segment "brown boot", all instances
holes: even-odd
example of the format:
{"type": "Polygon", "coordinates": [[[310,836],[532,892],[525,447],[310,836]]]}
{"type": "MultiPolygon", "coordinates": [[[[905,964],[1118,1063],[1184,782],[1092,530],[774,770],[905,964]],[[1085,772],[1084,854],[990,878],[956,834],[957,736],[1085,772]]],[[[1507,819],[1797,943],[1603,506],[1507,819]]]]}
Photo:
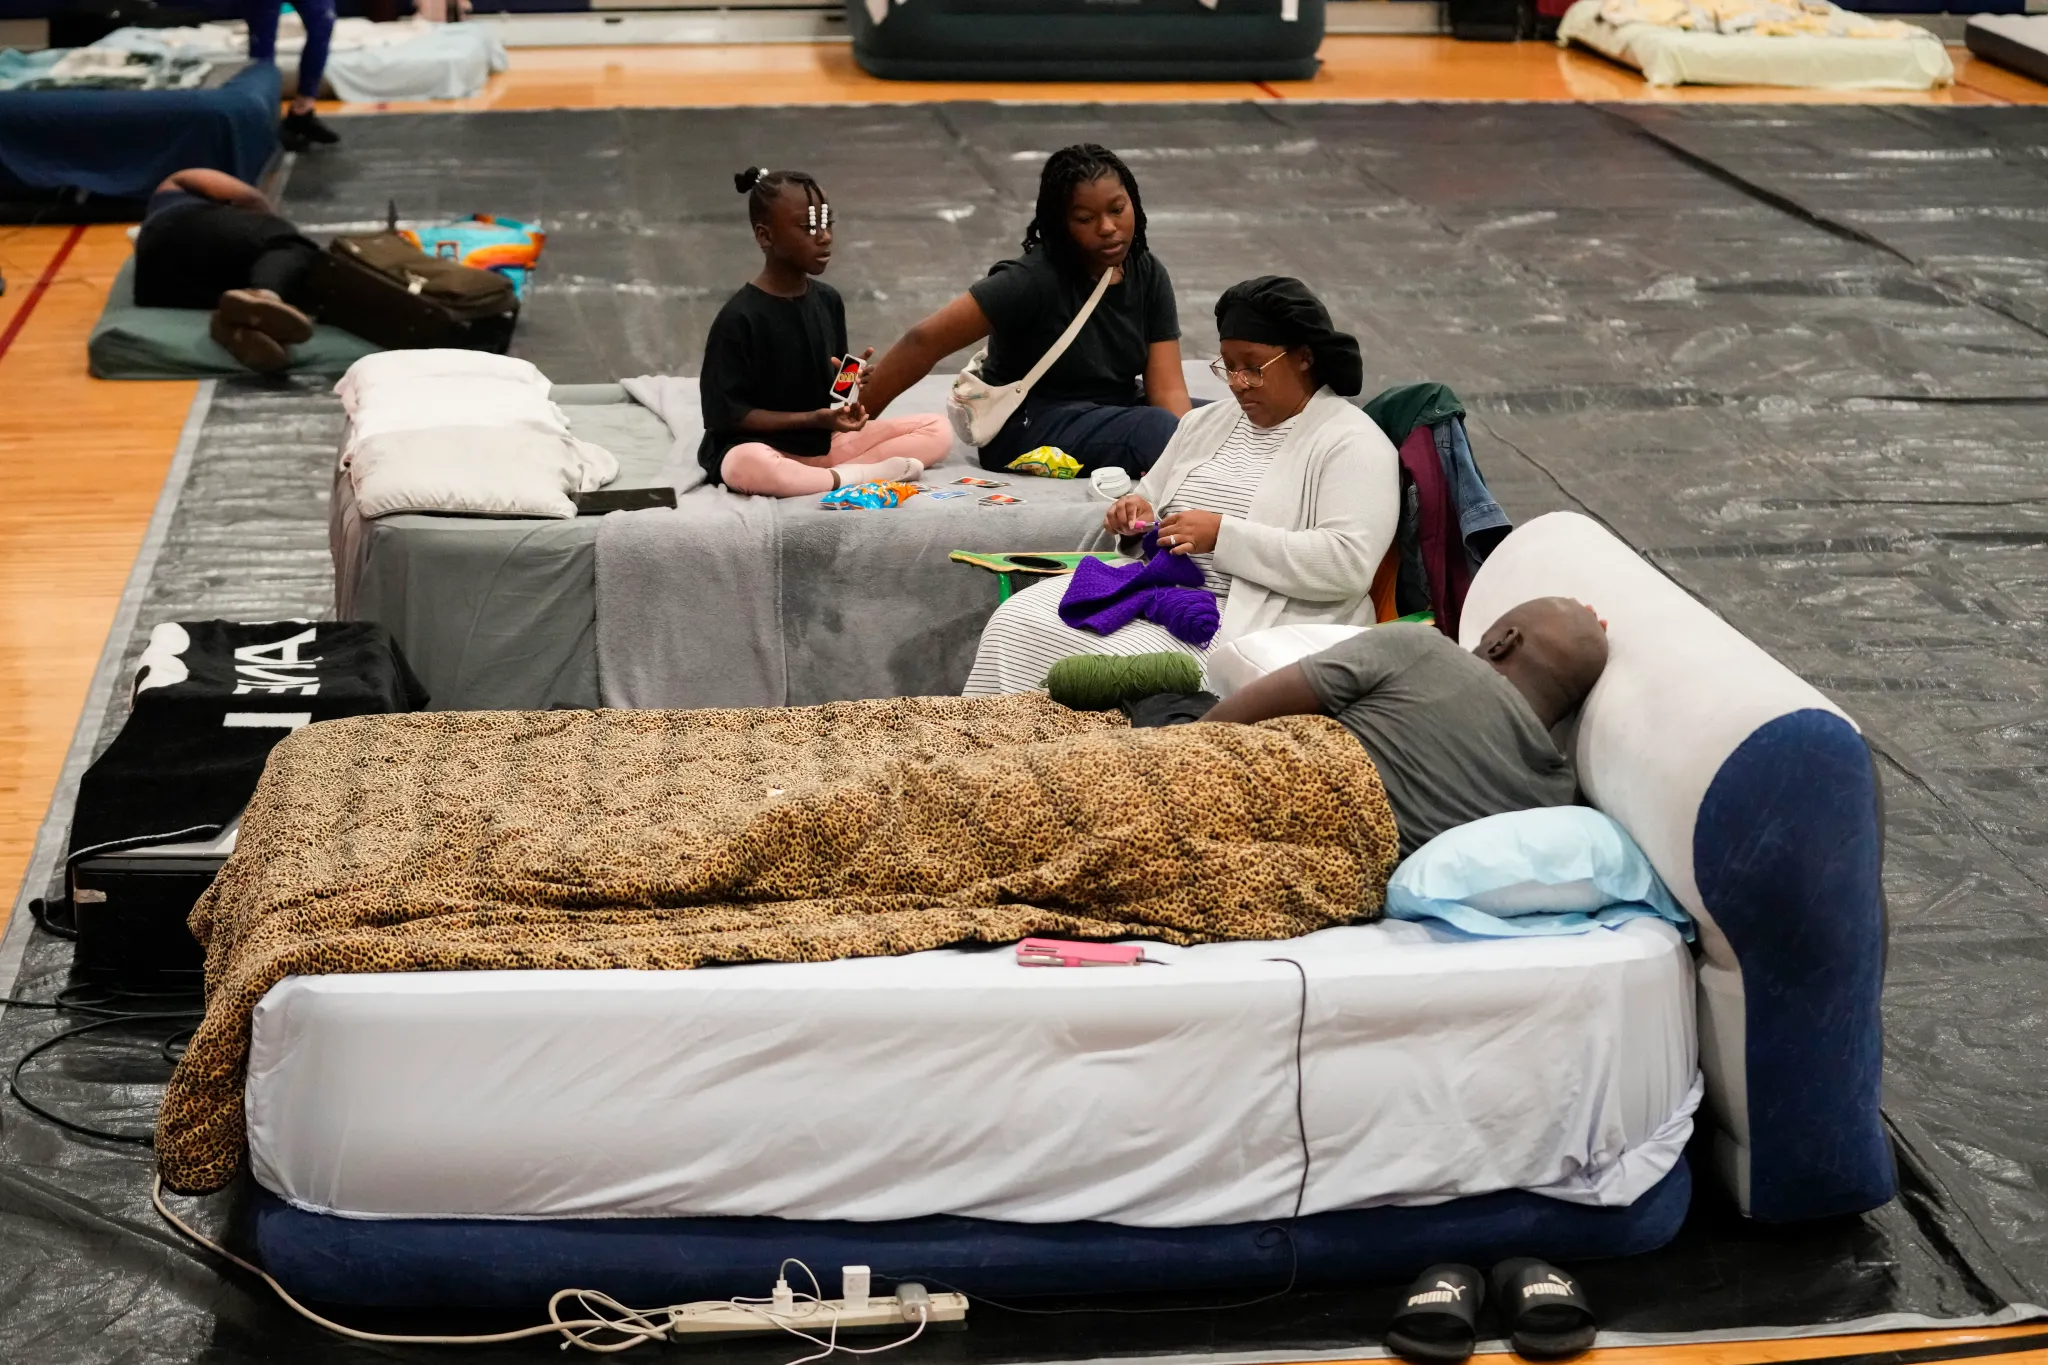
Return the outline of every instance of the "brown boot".
{"type": "Polygon", "coordinates": [[[251,327],[233,325],[225,309],[217,309],[210,318],[210,335],[240,363],[252,371],[265,374],[279,373],[289,368],[290,356],[286,346],[273,337],[251,327]]]}
{"type": "Polygon", "coordinates": [[[307,316],[268,290],[240,289],[225,292],[218,301],[216,316],[224,318],[226,327],[249,328],[265,334],[286,346],[302,343],[310,339],[314,325],[307,316]]]}

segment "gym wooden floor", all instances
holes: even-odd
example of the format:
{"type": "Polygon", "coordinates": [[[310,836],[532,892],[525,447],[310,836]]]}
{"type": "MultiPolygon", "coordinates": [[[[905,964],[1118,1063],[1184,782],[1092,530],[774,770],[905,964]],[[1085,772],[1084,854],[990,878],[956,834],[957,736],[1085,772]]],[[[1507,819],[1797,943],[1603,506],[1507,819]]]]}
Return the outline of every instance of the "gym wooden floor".
{"type": "MultiPolygon", "coordinates": [[[[101,382],[85,374],[85,341],[129,245],[123,226],[0,228],[0,452],[0,884],[11,892],[20,882],[137,548],[142,540],[197,386],[192,382],[101,382]]],[[[1649,90],[1634,73],[1593,56],[1540,44],[1466,45],[1439,38],[1333,37],[1325,43],[1323,73],[1306,82],[1130,85],[910,84],[882,82],[860,73],[843,43],[739,47],[523,49],[479,97],[454,103],[329,107],[337,115],[408,111],[923,101],[961,98],[1052,102],[1334,99],[1735,102],[1876,102],[1922,104],[2048,104],[2048,87],[1975,61],[1957,49],[1958,85],[1928,94],[1852,94],[1754,89],[1649,90]]],[[[2028,1334],[2036,1328],[1601,1351],[1597,1365],[1743,1365],[1897,1351],[2028,1334]]],[[[1994,1358],[2048,1365],[2047,1348],[1994,1358]]]]}

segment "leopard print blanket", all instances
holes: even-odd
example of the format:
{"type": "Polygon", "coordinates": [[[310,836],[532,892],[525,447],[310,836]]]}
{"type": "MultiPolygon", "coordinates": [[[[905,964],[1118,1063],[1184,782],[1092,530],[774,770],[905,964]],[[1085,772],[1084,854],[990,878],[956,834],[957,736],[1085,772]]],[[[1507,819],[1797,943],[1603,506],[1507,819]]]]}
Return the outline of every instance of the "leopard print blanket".
{"type": "Polygon", "coordinates": [[[1373,764],[1351,734],[1325,717],[1132,731],[1117,714],[1079,713],[1033,694],[995,698],[914,698],[768,710],[423,713],[338,720],[305,728],[277,746],[242,823],[237,848],[190,920],[206,951],[207,1009],[162,1103],[155,1142],[164,1182],[186,1193],[221,1188],[245,1154],[242,1088],[254,1005],[287,975],[502,969],[679,969],[711,964],[905,954],[963,942],[1004,943],[1038,932],[1090,939],[1141,936],[1182,944],[1225,939],[1281,939],[1378,915],[1398,846],[1395,822],[1373,764]]]}

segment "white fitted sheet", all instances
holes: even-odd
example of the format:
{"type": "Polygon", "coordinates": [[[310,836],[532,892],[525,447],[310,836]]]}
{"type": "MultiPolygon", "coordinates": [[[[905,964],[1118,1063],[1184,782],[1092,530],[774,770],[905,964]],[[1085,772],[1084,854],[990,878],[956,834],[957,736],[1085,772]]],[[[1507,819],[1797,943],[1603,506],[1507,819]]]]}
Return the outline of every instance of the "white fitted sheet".
{"type": "Polygon", "coordinates": [[[1955,71],[1942,43],[1930,32],[1924,38],[1894,39],[1706,33],[1686,31],[1647,23],[1610,24],[1600,16],[1601,0],[1578,0],[1559,23],[1559,45],[1577,41],[1607,57],[1640,70],[1649,85],[1669,87],[1685,84],[1773,86],[1841,90],[1925,90],[1952,85],[1955,71]]]}
{"type": "Polygon", "coordinates": [[[258,1002],[245,1097],[252,1166],[259,1183],[303,1208],[355,1216],[542,1218],[717,1215],[882,1220],[946,1213],[1029,1223],[1098,1220],[1145,1226],[1217,1225],[1289,1215],[1301,1171],[1293,1069],[1301,980],[1279,955],[1301,962],[1310,984],[1302,1047],[1306,1126],[1313,1159],[1303,1212],[1429,1202],[1513,1188],[1585,1204],[1627,1205],[1670,1170],[1689,1135],[1698,1092],[1691,955],[1667,924],[1640,920],[1582,936],[1469,942],[1416,922],[1337,928],[1288,942],[1146,948],[1169,965],[1091,969],[1021,968],[1008,950],[677,971],[420,973],[289,977],[258,1002]]]}

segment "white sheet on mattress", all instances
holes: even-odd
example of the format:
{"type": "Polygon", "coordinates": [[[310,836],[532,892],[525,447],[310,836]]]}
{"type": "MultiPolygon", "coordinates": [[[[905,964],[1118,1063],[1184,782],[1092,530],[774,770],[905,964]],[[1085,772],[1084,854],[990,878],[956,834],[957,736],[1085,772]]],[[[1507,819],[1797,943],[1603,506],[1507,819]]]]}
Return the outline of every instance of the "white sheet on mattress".
{"type": "Polygon", "coordinates": [[[671,972],[478,972],[291,977],[256,1007],[246,1106],[253,1171],[261,1184],[302,1207],[357,1216],[555,1217],[745,1215],[878,1220],[948,1213],[1032,1223],[1094,1219],[1152,1227],[1228,1223],[1288,1215],[1300,1175],[1293,1058],[1301,985],[1285,954],[1306,967],[1305,1114],[1313,1158],[1304,1211],[1425,1202],[1519,1187],[1584,1204],[1628,1204],[1671,1169],[1688,1135],[1697,1094],[1691,958],[1667,925],[1642,921],[1580,937],[1466,943],[1416,923],[1339,928],[1289,942],[1148,948],[1171,965],[1079,970],[1018,967],[1009,950],[671,972]]]}
{"type": "Polygon", "coordinates": [[[1940,41],[1930,33],[1923,39],[1866,39],[1839,37],[1696,33],[1644,23],[1612,25],[1600,17],[1601,0],[1577,0],[1559,23],[1559,45],[1577,42],[1640,71],[1650,86],[1675,86],[1684,84],[1749,85],[1845,90],[1925,90],[1953,84],[1953,65],[1940,41]]]}

